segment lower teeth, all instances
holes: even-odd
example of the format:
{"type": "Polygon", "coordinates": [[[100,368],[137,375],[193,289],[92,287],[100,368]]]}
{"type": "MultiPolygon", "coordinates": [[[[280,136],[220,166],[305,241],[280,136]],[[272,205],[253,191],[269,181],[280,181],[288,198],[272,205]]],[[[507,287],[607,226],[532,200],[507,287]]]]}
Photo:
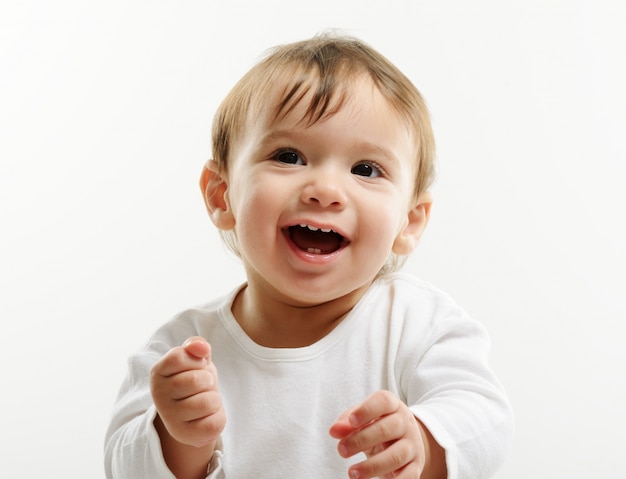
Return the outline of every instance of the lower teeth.
{"type": "Polygon", "coordinates": [[[321,249],[313,248],[307,248],[307,252],[315,254],[319,254],[321,253],[321,249]]]}

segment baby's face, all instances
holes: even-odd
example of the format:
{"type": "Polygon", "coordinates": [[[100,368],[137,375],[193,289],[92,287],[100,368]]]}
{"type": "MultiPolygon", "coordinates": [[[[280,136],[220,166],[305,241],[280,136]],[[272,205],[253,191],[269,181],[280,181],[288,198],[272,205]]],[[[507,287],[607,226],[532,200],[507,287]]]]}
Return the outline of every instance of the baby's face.
{"type": "Polygon", "coordinates": [[[409,220],[409,212],[414,206],[414,181],[416,174],[416,142],[407,125],[367,77],[362,77],[351,86],[349,97],[337,113],[312,125],[301,121],[308,103],[306,96],[286,117],[271,121],[263,115],[251,121],[229,164],[228,195],[240,251],[250,280],[286,297],[294,304],[310,305],[332,300],[369,285],[385,262],[391,250],[405,255],[410,247],[402,239],[409,220]]]}

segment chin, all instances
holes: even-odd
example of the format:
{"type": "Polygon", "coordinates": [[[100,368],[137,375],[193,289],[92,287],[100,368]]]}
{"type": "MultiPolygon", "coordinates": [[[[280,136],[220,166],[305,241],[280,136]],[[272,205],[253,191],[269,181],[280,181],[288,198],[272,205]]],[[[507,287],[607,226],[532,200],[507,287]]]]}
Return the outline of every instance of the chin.
{"type": "Polygon", "coordinates": [[[330,302],[347,297],[358,291],[366,289],[370,285],[371,281],[367,281],[356,284],[351,284],[346,281],[339,281],[336,286],[329,285],[328,277],[322,277],[311,280],[304,280],[286,285],[283,289],[279,289],[280,293],[285,297],[287,301],[296,306],[305,307],[314,306],[330,302]]]}

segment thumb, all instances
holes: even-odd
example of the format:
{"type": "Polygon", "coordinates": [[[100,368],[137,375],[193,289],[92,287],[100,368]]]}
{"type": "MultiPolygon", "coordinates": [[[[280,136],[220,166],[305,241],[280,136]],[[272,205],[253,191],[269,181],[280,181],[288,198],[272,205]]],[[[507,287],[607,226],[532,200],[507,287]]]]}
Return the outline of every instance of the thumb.
{"type": "Polygon", "coordinates": [[[210,361],[211,352],[211,348],[208,342],[203,338],[199,336],[195,336],[189,338],[184,342],[182,346],[188,354],[196,358],[201,359],[205,358],[207,362],[210,361]]]}
{"type": "Polygon", "coordinates": [[[350,408],[352,409],[345,410],[335,421],[331,426],[329,432],[332,437],[336,439],[342,439],[346,437],[356,429],[349,423],[349,417],[352,412],[354,408],[350,408]]]}

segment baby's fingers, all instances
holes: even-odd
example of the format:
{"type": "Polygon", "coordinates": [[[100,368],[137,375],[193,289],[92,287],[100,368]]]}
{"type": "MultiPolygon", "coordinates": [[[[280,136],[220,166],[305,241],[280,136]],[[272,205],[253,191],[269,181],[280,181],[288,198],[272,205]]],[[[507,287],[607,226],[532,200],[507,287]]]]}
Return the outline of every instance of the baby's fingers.
{"type": "Polygon", "coordinates": [[[392,414],[399,410],[402,404],[400,400],[392,393],[388,391],[382,390],[373,393],[360,405],[352,410],[348,418],[349,423],[355,428],[361,427],[375,420],[380,417],[392,414]]]}
{"type": "Polygon", "coordinates": [[[167,387],[172,391],[171,395],[171,399],[176,400],[181,400],[200,393],[210,391],[216,388],[216,378],[206,369],[201,369],[197,370],[192,370],[177,374],[169,378],[169,383],[167,387]]]}
{"type": "Polygon", "coordinates": [[[352,411],[352,409],[348,409],[341,414],[335,421],[331,426],[329,430],[329,434],[336,439],[343,439],[355,430],[349,423],[348,418],[352,411]]]}
{"type": "Polygon", "coordinates": [[[206,369],[210,359],[210,347],[207,342],[200,338],[189,338],[182,346],[174,347],[169,351],[154,365],[152,373],[166,378],[187,371],[197,369],[206,369]]]}
{"type": "Polygon", "coordinates": [[[406,429],[403,416],[396,414],[385,416],[354,432],[341,440],[338,445],[339,453],[344,457],[350,457],[360,452],[364,452],[369,456],[375,454],[379,451],[384,449],[391,443],[401,438],[405,435],[406,429]]]}
{"type": "Polygon", "coordinates": [[[176,409],[177,420],[183,422],[190,423],[205,418],[209,417],[217,413],[223,409],[221,398],[217,391],[207,391],[191,396],[180,401],[180,407],[176,409]]]}
{"type": "Polygon", "coordinates": [[[195,336],[189,338],[184,342],[182,346],[188,354],[198,359],[206,359],[209,363],[211,351],[209,343],[203,338],[199,336],[195,336]]]}
{"type": "Polygon", "coordinates": [[[157,417],[169,434],[180,443],[201,447],[212,442],[221,434],[226,422],[226,416],[220,396],[215,390],[195,395],[178,402],[181,407],[175,407],[159,413],[157,417]]]}
{"type": "Polygon", "coordinates": [[[414,450],[407,441],[397,441],[385,449],[362,462],[354,465],[350,468],[349,473],[350,477],[362,479],[378,477],[406,479],[419,477],[421,471],[419,465],[415,460],[414,450]]]}

